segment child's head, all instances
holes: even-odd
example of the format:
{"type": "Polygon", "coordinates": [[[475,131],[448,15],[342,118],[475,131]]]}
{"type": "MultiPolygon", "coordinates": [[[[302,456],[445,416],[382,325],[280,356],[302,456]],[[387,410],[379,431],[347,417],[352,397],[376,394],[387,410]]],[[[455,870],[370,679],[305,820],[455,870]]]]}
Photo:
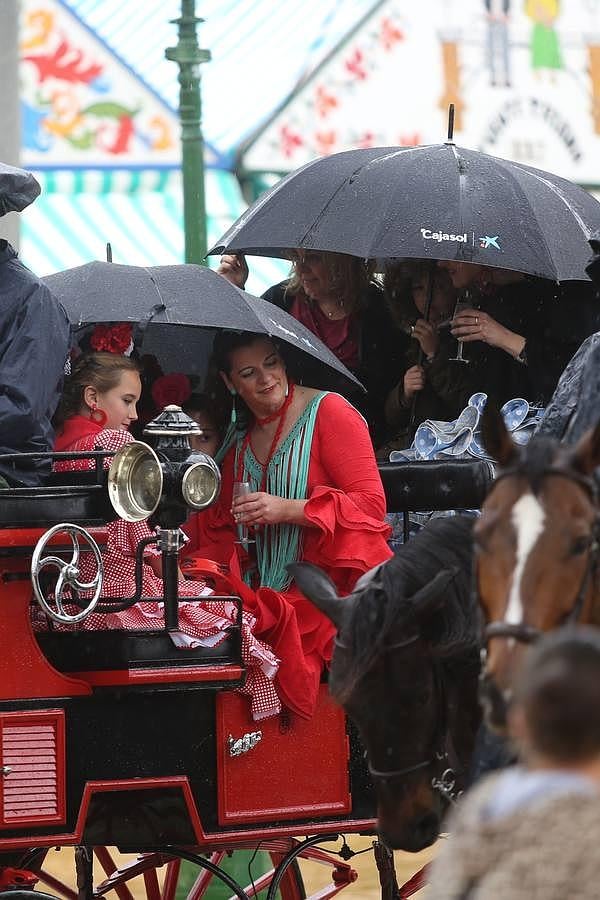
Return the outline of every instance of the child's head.
{"type": "Polygon", "coordinates": [[[66,378],[62,396],[55,418],[55,425],[60,426],[69,418],[75,415],[80,415],[97,421],[105,427],[120,430],[127,430],[137,419],[136,405],[141,394],[140,370],[138,364],[128,357],[108,352],[94,352],[81,355],[73,362],[71,374],[66,378]]]}
{"type": "Polygon", "coordinates": [[[600,757],[600,630],[588,627],[567,627],[544,636],[528,655],[516,685],[512,715],[513,729],[523,742],[525,755],[530,761],[539,760],[562,767],[578,767],[600,757]]]}
{"type": "Polygon", "coordinates": [[[193,435],[189,438],[192,449],[203,452],[213,458],[221,442],[222,437],[218,422],[218,418],[210,400],[205,394],[197,394],[191,396],[183,408],[184,412],[194,420],[202,429],[202,435],[193,435]]]}

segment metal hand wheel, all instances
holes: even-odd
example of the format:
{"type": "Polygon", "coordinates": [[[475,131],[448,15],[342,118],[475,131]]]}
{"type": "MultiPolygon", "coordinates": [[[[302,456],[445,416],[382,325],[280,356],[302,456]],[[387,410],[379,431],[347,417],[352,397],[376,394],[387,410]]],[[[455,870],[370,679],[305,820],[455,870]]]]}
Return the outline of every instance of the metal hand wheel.
{"type": "MultiPolygon", "coordinates": [[[[45,532],[36,545],[33,553],[31,565],[31,577],[34,594],[44,613],[57,623],[71,625],[82,621],[94,611],[101,593],[103,581],[103,564],[100,549],[91,535],[83,528],[73,524],[65,523],[57,525],[45,532]],[[96,572],[92,581],[86,583],[79,580],[80,538],[88,544],[96,562],[96,572]],[[72,554],[70,562],[53,555],[42,557],[48,544],[55,535],[63,533],[68,535],[72,544],[72,554]],[[78,591],[93,591],[93,595],[79,612],[71,614],[64,609],[64,591],[68,588],[78,591]],[[55,588],[53,601],[57,609],[52,607],[43,592],[40,582],[40,573],[48,566],[55,567],[59,572],[55,588]]],[[[70,598],[66,598],[66,603],[73,602],[70,598]]]]}

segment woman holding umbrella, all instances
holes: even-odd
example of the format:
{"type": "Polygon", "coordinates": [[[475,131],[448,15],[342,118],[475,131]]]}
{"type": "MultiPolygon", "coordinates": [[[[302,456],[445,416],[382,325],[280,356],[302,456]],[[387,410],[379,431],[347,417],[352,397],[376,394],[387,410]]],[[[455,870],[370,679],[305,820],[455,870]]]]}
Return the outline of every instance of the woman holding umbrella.
{"type": "MultiPolygon", "coordinates": [[[[399,365],[398,341],[393,322],[384,302],[382,290],[373,280],[373,265],[368,261],[348,254],[294,249],[291,253],[292,269],[290,278],[268,289],[263,295],[265,299],[288,312],[312,331],[357,377],[367,388],[367,397],[356,392],[348,393],[348,399],[365,415],[375,444],[379,443],[385,431],[383,401],[392,384],[399,365]]],[[[242,289],[249,275],[244,256],[224,255],[218,272],[242,289]]]]}
{"type": "Polygon", "coordinates": [[[322,668],[331,656],[334,626],[302,595],[288,573],[287,564],[300,560],[312,562],[328,572],[339,594],[350,594],[358,577],[391,556],[387,541],[390,529],[385,523],[385,498],[366,424],[360,414],[341,396],[293,384],[277,348],[271,340],[259,335],[223,333],[215,341],[216,366],[233,399],[238,423],[242,405],[248,415],[248,426],[231,434],[224,448],[221,494],[218,503],[197,517],[200,554],[230,567],[232,573],[244,579],[239,588],[245,607],[257,618],[255,633],[270,644],[281,661],[276,686],[283,703],[299,716],[308,717],[314,711],[322,668]],[[250,529],[250,543],[238,531],[242,525],[250,529]],[[235,483],[247,488],[247,494],[234,494],[235,483]]]}

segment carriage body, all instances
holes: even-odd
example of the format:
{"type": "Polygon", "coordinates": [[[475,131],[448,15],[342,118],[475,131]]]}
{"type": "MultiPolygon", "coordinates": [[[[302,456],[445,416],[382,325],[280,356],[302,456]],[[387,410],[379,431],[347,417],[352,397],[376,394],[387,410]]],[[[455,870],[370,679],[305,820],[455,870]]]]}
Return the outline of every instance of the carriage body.
{"type": "Polygon", "coordinates": [[[316,714],[309,722],[283,716],[256,722],[251,718],[249,701],[234,690],[244,681],[240,633],[234,629],[219,647],[180,651],[173,646],[166,631],[33,631],[30,612],[31,596],[30,565],[34,545],[49,527],[63,521],[85,526],[101,546],[105,538],[106,501],[101,485],[60,484],[43,489],[6,489],[0,514],[1,640],[5,650],[0,661],[0,854],[12,854],[22,848],[63,844],[114,845],[124,848],[149,850],[175,844],[209,850],[273,837],[374,830],[375,804],[360,746],[349,732],[343,712],[330,699],[323,683],[316,714]]]}
{"type": "MultiPolygon", "coordinates": [[[[3,489],[0,510],[0,634],[4,651],[0,663],[0,890],[40,882],[65,898],[74,898],[38,863],[49,847],[93,848],[108,877],[95,889],[90,868],[84,897],[100,897],[111,887],[125,891],[130,877],[141,871],[146,879],[167,861],[175,870],[191,848],[199,865],[219,864],[228,852],[260,846],[270,854],[276,868],[262,878],[272,897],[278,884],[285,900],[305,896],[296,883],[293,864],[297,855],[320,862],[333,872],[332,883],[317,896],[332,897],[357,877],[349,863],[315,845],[340,834],[376,834],[377,797],[358,734],[322,683],[316,714],[308,721],[280,716],[256,723],[251,717],[249,700],[236,690],[244,681],[240,632],[234,629],[219,647],[175,650],[166,631],[33,630],[31,615],[31,561],[35,545],[51,526],[67,522],[85,527],[101,548],[106,538],[106,524],[113,516],[103,479],[94,472],[54,474],[49,487],[3,489]],[[140,854],[130,867],[122,870],[105,852],[109,846],[140,854]]],[[[390,511],[416,510],[478,504],[489,480],[487,472],[475,465],[399,465],[380,469],[390,511]]],[[[148,894],[168,900],[174,899],[176,879],[169,868],[162,889],[148,894]]],[[[410,896],[424,881],[419,873],[402,896],[410,896]]],[[[240,605],[223,580],[217,589],[240,605]]],[[[51,551],[64,549],[57,534],[51,551]]],[[[381,857],[377,865],[390,866],[389,858],[381,857]]]]}

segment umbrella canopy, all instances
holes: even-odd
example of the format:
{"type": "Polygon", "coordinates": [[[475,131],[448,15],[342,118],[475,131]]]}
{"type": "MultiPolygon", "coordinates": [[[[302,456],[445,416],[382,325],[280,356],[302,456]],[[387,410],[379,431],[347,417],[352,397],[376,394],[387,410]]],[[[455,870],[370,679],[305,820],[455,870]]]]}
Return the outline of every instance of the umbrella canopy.
{"type": "Polygon", "coordinates": [[[284,353],[293,375],[304,384],[335,389],[345,382],[362,387],[356,378],[315,335],[289,314],[270,303],[240,290],[208,268],[190,264],[148,267],[129,266],[97,261],[48,276],[43,280],[62,304],[75,331],[100,322],[131,322],[134,326],[134,338],[138,352],[155,354],[166,371],[185,371],[189,374],[205,375],[215,332],[223,330],[260,333],[273,338],[284,345],[284,353]]]}
{"type": "Polygon", "coordinates": [[[367,258],[385,259],[404,257],[466,261],[516,271],[558,281],[587,280],[584,269],[589,253],[588,238],[600,228],[600,204],[583,189],[557,176],[520,164],[447,143],[409,148],[394,147],[353,150],[314,160],[283,179],[251,206],[225,234],[210,253],[243,251],[255,255],[286,256],[290,248],[337,251],[367,258]]]}
{"type": "Polygon", "coordinates": [[[0,162],[0,216],[13,211],[21,211],[34,201],[40,193],[40,185],[32,174],[21,169],[0,162]]]}

